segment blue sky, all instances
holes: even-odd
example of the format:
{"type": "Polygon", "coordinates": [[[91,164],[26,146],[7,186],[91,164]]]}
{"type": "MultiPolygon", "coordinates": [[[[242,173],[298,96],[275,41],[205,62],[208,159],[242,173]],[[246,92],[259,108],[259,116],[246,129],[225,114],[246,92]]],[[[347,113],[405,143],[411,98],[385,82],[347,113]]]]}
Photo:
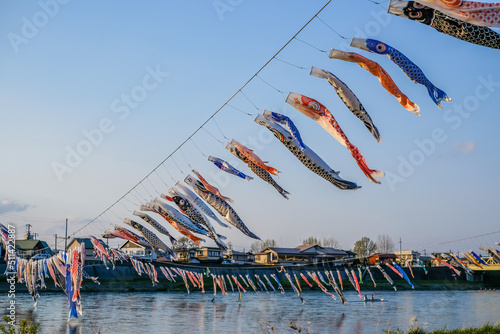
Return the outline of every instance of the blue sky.
{"type": "MultiPolygon", "coordinates": [[[[226,106],[146,181],[103,216],[80,232],[80,236],[97,235],[129,216],[141,203],[156,197],[195,168],[235,202],[233,206],[249,228],[263,239],[276,239],[283,247],[294,247],[306,236],[335,236],[347,250],[364,235],[374,239],[381,233],[403,241],[403,248],[428,249],[444,247],[463,250],[498,241],[498,235],[437,246],[431,245],[498,230],[500,179],[497,172],[499,139],[497,134],[500,75],[497,50],[463,42],[421,24],[387,14],[387,2],[380,5],[367,1],[333,0],[318,17],[307,26],[276,58],[307,69],[303,70],[275,59],[228,104],[253,116],[226,106]],[[355,192],[339,190],[302,166],[270,132],[252,121],[259,111],[254,106],[289,115],[300,130],[303,140],[344,178],[363,186],[355,192]],[[317,124],[283,102],[290,91],[313,97],[329,108],[352,143],[358,147],[370,167],[387,173],[379,185],[370,182],[356,165],[349,152],[317,124]],[[244,142],[264,160],[282,172],[277,182],[292,194],[289,202],[259,178],[249,182],[222,173],[205,158],[210,155],[225,159],[250,176],[254,174],[224,149],[227,138],[244,142]],[[367,37],[381,40],[403,52],[424,71],[428,79],[454,99],[440,110],[431,101],[424,86],[413,84],[389,58],[349,47],[351,37],[367,37]],[[409,112],[381,87],[376,78],[355,64],[333,59],[303,42],[325,51],[335,48],[360,53],[383,66],[406,95],[422,109],[420,118],[409,112]],[[308,75],[311,65],[333,72],[356,93],[381,133],[383,141],[378,145],[361,123],[346,108],[327,81],[308,75]]],[[[326,1],[153,1],[145,5],[134,1],[112,2],[42,1],[1,2],[0,37],[0,110],[2,122],[0,154],[0,218],[3,223],[14,223],[22,235],[28,222],[41,237],[52,243],[54,233],[64,235],[64,219],[69,217],[71,234],[96,217],[147,175],[197,129],[264,64],[324,5],[326,1]],[[69,152],[79,150],[86,156],[68,158],[69,152]]],[[[218,229],[240,250],[254,242],[235,229],[218,229]]]]}

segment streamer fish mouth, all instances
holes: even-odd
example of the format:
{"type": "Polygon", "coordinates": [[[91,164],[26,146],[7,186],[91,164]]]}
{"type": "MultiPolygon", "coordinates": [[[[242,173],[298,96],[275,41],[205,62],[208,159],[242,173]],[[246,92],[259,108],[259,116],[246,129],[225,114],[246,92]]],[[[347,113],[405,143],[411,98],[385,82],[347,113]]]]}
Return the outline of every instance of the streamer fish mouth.
{"type": "Polygon", "coordinates": [[[366,51],[373,52],[367,47],[366,40],[367,39],[356,38],[352,38],[352,40],[350,46],[355,47],[366,51]]]}

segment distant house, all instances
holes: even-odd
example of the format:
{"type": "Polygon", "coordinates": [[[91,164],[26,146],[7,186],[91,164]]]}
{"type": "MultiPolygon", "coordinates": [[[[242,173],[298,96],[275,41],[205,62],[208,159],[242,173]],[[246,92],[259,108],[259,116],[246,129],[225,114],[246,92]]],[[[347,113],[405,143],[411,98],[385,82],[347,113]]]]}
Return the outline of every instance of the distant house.
{"type": "Polygon", "coordinates": [[[367,257],[368,263],[371,265],[375,265],[386,262],[391,262],[396,260],[396,255],[392,253],[375,253],[367,257]]]}
{"type": "Polygon", "coordinates": [[[348,260],[355,259],[357,257],[357,253],[354,252],[349,250],[344,250],[346,253],[347,254],[345,258],[344,259],[344,260],[348,260]]]}
{"type": "Polygon", "coordinates": [[[255,257],[253,253],[249,252],[242,252],[231,250],[229,250],[227,255],[226,258],[227,260],[234,264],[244,264],[255,261],[255,257]]]}
{"type": "Polygon", "coordinates": [[[132,241],[125,241],[123,244],[118,247],[118,249],[126,254],[133,256],[139,259],[156,260],[157,256],[156,252],[155,252],[150,249],[143,246],[132,241]]]}
{"type": "MultiPolygon", "coordinates": [[[[98,264],[102,261],[101,260],[100,258],[96,258],[94,252],[94,248],[90,238],[73,238],[68,244],[66,248],[67,251],[69,251],[84,244],[85,248],[85,264],[90,265],[94,264],[98,264]]],[[[98,240],[106,249],[107,247],[106,243],[99,239],[98,240]]]]}
{"type": "Polygon", "coordinates": [[[415,251],[409,250],[404,250],[402,251],[395,251],[394,253],[396,256],[396,262],[400,263],[401,264],[406,264],[407,261],[410,261],[411,264],[418,264],[418,261],[420,257],[420,253],[415,251]]]}
{"type": "Polygon", "coordinates": [[[16,252],[19,257],[28,259],[38,254],[46,254],[51,257],[54,253],[45,241],[30,239],[28,240],[15,240],[15,246],[16,252]]]}
{"type": "Polygon", "coordinates": [[[205,262],[222,262],[224,258],[223,259],[223,254],[222,250],[216,247],[208,247],[204,246],[206,247],[194,248],[189,251],[189,258],[198,260],[200,263],[205,262]]]}
{"type": "Polygon", "coordinates": [[[255,255],[257,263],[266,264],[312,264],[325,263],[342,260],[347,256],[346,252],[342,250],[314,245],[301,245],[294,248],[269,247],[256,254],[255,255]]]}
{"type": "Polygon", "coordinates": [[[177,256],[177,262],[190,262],[190,253],[191,249],[174,249],[175,252],[177,256]]]}

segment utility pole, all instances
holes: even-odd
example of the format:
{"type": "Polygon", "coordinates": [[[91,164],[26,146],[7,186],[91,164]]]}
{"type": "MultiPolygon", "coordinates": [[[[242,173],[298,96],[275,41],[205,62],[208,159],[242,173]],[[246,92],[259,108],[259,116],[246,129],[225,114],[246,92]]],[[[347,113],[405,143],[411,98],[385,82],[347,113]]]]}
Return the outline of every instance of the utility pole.
{"type": "Polygon", "coordinates": [[[31,234],[30,232],[31,224],[26,224],[27,232],[26,236],[26,240],[31,240],[31,234]]]}
{"type": "Polygon", "coordinates": [[[67,243],[67,238],[68,240],[67,234],[68,224],[68,220],[66,217],[66,221],[65,236],[65,246],[64,250],[66,253],[67,243]]]}
{"type": "Polygon", "coordinates": [[[400,247],[400,264],[402,260],[402,245],[401,236],[399,241],[400,247]]]}
{"type": "Polygon", "coordinates": [[[55,239],[55,243],[54,252],[57,253],[57,234],[54,234],[55,239]]]}

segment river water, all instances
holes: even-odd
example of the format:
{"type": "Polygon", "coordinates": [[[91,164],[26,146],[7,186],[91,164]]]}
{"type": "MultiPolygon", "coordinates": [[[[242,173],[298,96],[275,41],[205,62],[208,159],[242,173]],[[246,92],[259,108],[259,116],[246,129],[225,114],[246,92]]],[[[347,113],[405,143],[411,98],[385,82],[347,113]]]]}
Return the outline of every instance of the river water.
{"type": "MultiPolygon", "coordinates": [[[[370,296],[373,292],[374,298],[384,298],[382,302],[363,302],[353,291],[346,291],[345,295],[349,303],[345,305],[321,292],[302,292],[306,303],[302,304],[295,293],[288,291],[284,294],[246,292],[242,296],[242,301],[238,304],[238,293],[230,293],[223,296],[218,293],[213,302],[213,293],[202,294],[198,291],[189,294],[180,292],[118,293],[114,292],[98,293],[87,293],[83,295],[83,315],[77,328],[67,328],[68,303],[63,293],[42,293],[34,312],[33,303],[28,293],[16,294],[16,314],[19,319],[27,317],[41,324],[41,333],[100,333],[104,334],[119,333],[292,333],[299,333],[290,327],[291,322],[304,333],[382,333],[384,328],[408,330],[410,326],[418,325],[425,329],[456,328],[500,323],[500,291],[363,291],[370,296]],[[416,316],[416,321],[411,320],[416,316]]],[[[1,297],[0,302],[1,316],[5,315],[8,299],[1,297]]]]}

